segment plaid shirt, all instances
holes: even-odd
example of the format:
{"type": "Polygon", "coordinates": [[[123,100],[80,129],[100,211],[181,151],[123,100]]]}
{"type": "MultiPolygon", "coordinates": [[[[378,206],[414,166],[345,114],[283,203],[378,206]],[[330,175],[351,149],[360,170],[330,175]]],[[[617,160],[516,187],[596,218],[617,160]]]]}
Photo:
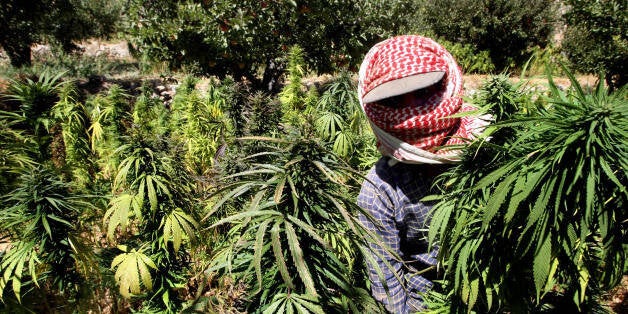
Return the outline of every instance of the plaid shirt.
{"type": "Polygon", "coordinates": [[[428,194],[433,176],[426,174],[427,166],[400,163],[390,166],[388,157],[382,157],[369,172],[357,200],[359,206],[372,215],[374,222],[360,214],[360,220],[365,227],[381,237],[382,243],[371,243],[372,256],[384,276],[378,275],[377,266],[368,263],[372,295],[385,306],[390,313],[401,314],[422,310],[422,302],[418,293],[425,292],[431,288],[432,282],[415,272],[436,264],[436,251],[428,252],[427,233],[428,214],[431,207],[419,200],[428,194]],[[398,260],[389,251],[396,253],[403,261],[398,260]],[[388,251],[382,247],[389,247],[388,251]]]}

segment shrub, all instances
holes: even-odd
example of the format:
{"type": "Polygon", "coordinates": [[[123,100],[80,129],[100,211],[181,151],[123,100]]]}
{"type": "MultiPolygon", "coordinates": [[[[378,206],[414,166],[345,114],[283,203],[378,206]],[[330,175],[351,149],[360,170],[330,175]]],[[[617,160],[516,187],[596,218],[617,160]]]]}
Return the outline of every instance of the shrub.
{"type": "Polygon", "coordinates": [[[176,151],[166,139],[161,137],[146,137],[137,132],[123,145],[115,151],[121,160],[112,188],[113,197],[103,219],[107,227],[107,237],[113,242],[119,243],[117,254],[111,262],[111,269],[116,271],[114,277],[119,287],[120,294],[126,298],[138,297],[148,306],[170,311],[177,311],[184,301],[179,297],[178,290],[184,286],[187,280],[189,261],[190,243],[195,239],[198,226],[193,199],[193,182],[184,167],[180,151],[176,151]],[[137,230],[131,233],[129,229],[137,230]]]}
{"type": "Polygon", "coordinates": [[[306,73],[303,49],[298,46],[293,46],[290,50],[288,55],[287,78],[288,82],[282,89],[279,95],[279,98],[282,104],[284,117],[283,120],[294,125],[300,125],[303,121],[303,117],[305,92],[305,88],[302,83],[302,80],[306,73]]]}
{"type": "Polygon", "coordinates": [[[568,8],[564,16],[567,26],[564,39],[562,43],[562,49],[576,69],[583,72],[597,74],[604,72],[606,83],[613,89],[625,85],[628,81],[628,29],[628,20],[626,13],[628,6],[625,1],[571,1],[566,1],[568,8]]]}
{"type": "Polygon", "coordinates": [[[229,83],[223,84],[212,79],[208,84],[208,89],[205,96],[195,88],[194,78],[187,78],[173,100],[171,112],[172,133],[173,137],[182,142],[186,148],[185,161],[189,170],[196,174],[202,175],[208,173],[213,165],[220,147],[225,145],[233,133],[231,123],[226,112],[231,87],[229,83]]]}
{"type": "Polygon", "coordinates": [[[184,66],[195,66],[201,73],[215,75],[221,78],[231,76],[238,82],[243,76],[253,83],[255,88],[275,92],[287,61],[285,57],[290,47],[298,45],[302,48],[306,67],[320,73],[331,73],[340,68],[357,67],[371,44],[400,31],[406,24],[412,6],[415,1],[367,1],[347,0],[337,1],[321,0],[304,2],[290,1],[190,1],[180,2],[168,0],[131,1],[130,26],[131,42],[138,55],[143,55],[152,60],[168,63],[171,68],[180,68],[184,66]]]}
{"type": "Polygon", "coordinates": [[[464,73],[475,73],[486,74],[494,72],[495,67],[487,50],[479,51],[471,44],[452,43],[446,40],[439,40],[439,43],[449,51],[452,55],[464,73]]]}
{"type": "Polygon", "coordinates": [[[0,28],[4,31],[0,32],[0,47],[5,48],[13,66],[18,67],[31,64],[31,46],[35,43],[54,42],[60,44],[65,52],[69,52],[77,48],[73,41],[96,36],[106,36],[116,31],[122,9],[122,1],[106,1],[62,0],[58,1],[46,0],[38,0],[34,1],[7,1],[0,3],[0,28]]]}
{"type": "Polygon", "coordinates": [[[555,1],[551,0],[536,0],[532,1],[516,0],[477,1],[467,0],[459,1],[437,0],[425,2],[425,22],[436,35],[452,42],[473,45],[478,51],[488,51],[497,71],[502,71],[506,68],[520,66],[528,59],[527,50],[532,47],[537,46],[545,47],[549,42],[551,34],[554,28],[554,22],[557,17],[555,1]]]}
{"type": "Polygon", "coordinates": [[[345,71],[338,74],[329,82],[323,86],[323,91],[311,113],[315,117],[314,125],[319,137],[329,143],[331,149],[355,168],[368,169],[371,161],[379,159],[380,153],[374,149],[375,138],[369,127],[368,122],[362,111],[357,95],[357,82],[351,73],[345,71]],[[360,154],[354,154],[357,150],[360,154]]]}

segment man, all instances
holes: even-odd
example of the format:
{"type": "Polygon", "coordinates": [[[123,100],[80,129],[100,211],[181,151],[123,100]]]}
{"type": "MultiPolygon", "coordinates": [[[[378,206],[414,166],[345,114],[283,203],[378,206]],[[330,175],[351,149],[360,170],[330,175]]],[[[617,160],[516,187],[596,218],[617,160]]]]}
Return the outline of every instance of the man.
{"type": "Polygon", "coordinates": [[[381,238],[381,243],[371,243],[373,265],[369,263],[369,275],[372,285],[372,295],[392,313],[407,313],[421,310],[423,306],[420,293],[428,291],[432,287],[431,277],[420,271],[436,265],[436,250],[429,250],[426,238],[430,205],[420,201],[425,196],[431,194],[430,189],[434,178],[445,170],[447,166],[457,161],[455,150],[445,148],[451,145],[462,144],[465,138],[472,138],[471,131],[483,124],[477,119],[470,117],[454,118],[449,116],[472,109],[462,104],[462,73],[450,53],[432,39],[411,35],[405,35],[388,39],[375,45],[367,54],[360,68],[358,93],[362,107],[378,140],[378,148],[383,156],[369,172],[358,197],[358,204],[371,216],[360,215],[361,222],[381,238]]]}

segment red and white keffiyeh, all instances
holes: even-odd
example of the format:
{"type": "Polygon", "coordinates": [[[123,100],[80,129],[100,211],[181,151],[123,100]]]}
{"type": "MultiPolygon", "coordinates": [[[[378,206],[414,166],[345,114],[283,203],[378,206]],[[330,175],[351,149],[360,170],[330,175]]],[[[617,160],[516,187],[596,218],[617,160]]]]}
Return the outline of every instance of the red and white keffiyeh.
{"type": "Polygon", "coordinates": [[[484,124],[476,118],[468,116],[452,118],[448,116],[474,109],[463,104],[462,95],[463,91],[462,72],[450,53],[432,39],[415,35],[406,35],[391,38],[375,45],[367,54],[360,68],[359,75],[358,95],[363,109],[370,122],[378,141],[378,147],[383,154],[407,163],[450,163],[458,161],[455,151],[437,148],[449,145],[461,144],[464,138],[473,138],[472,131],[480,127],[484,124]],[[395,99],[401,104],[391,106],[389,97],[401,95],[395,99]],[[412,91],[426,87],[432,85],[421,91],[422,95],[412,91]]]}

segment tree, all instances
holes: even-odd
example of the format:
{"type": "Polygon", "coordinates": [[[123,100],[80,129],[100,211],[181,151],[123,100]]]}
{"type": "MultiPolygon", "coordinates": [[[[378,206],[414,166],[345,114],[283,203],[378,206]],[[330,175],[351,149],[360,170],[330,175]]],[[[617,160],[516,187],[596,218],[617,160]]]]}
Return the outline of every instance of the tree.
{"type": "Polygon", "coordinates": [[[31,46],[36,43],[49,41],[59,43],[65,51],[71,51],[77,48],[73,41],[95,36],[105,36],[114,32],[121,12],[121,1],[111,1],[99,0],[95,1],[77,0],[21,0],[17,1],[3,1],[0,5],[0,45],[7,53],[13,66],[18,67],[31,64],[31,46]]]}
{"type": "Polygon", "coordinates": [[[34,34],[31,31],[38,25],[42,23],[38,20],[45,8],[43,1],[3,1],[0,5],[0,45],[7,53],[13,66],[17,67],[30,64],[31,45],[36,41],[34,34]]]}
{"type": "MultiPolygon", "coordinates": [[[[233,1],[228,0],[179,2],[168,0],[139,1],[133,0],[130,12],[130,26],[131,42],[137,53],[151,60],[167,62],[172,68],[191,67],[203,73],[223,77],[231,74],[237,81],[243,76],[267,90],[278,91],[277,82],[285,67],[285,58],[290,47],[298,45],[305,51],[306,69],[329,73],[340,67],[357,67],[370,44],[392,33],[381,30],[388,26],[392,29],[399,29],[403,23],[400,18],[382,9],[396,7],[396,5],[370,4],[366,1],[350,0],[335,1],[323,0],[302,2],[290,1],[259,1],[255,0],[233,1]]],[[[402,1],[406,6],[413,1],[402,1]]]]}
{"type": "Polygon", "coordinates": [[[624,1],[593,1],[589,0],[583,1],[566,0],[569,7],[564,17],[567,23],[567,27],[562,45],[562,49],[577,70],[587,73],[597,74],[601,71],[605,72],[606,83],[613,88],[619,87],[628,83],[627,67],[628,59],[628,4],[624,1]]]}
{"type": "Polygon", "coordinates": [[[434,33],[450,41],[474,45],[479,51],[488,50],[498,72],[513,65],[517,66],[528,60],[527,50],[535,46],[545,47],[549,42],[556,18],[555,0],[535,0],[531,1],[517,0],[512,1],[504,0],[477,1],[467,0],[457,1],[445,0],[425,1],[425,11],[424,19],[434,33]]]}

